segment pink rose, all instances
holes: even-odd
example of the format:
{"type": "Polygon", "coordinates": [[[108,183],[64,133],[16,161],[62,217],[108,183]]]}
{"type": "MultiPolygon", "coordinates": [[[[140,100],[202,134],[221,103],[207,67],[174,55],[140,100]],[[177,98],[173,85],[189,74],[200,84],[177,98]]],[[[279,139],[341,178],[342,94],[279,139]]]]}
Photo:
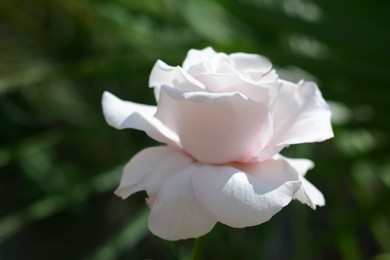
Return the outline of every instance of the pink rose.
{"type": "Polygon", "coordinates": [[[136,192],[146,190],[148,195],[147,202],[150,208],[149,228],[154,234],[166,239],[173,240],[197,237],[208,233],[218,221],[233,227],[243,227],[257,225],[267,221],[294,198],[314,208],[325,204],[322,193],[304,178],[305,173],[314,166],[311,161],[304,159],[288,159],[278,154],[285,147],[292,144],[323,141],[333,136],[330,120],[331,113],[316,84],[311,82],[294,83],[280,80],[268,59],[258,55],[241,53],[228,54],[216,53],[211,47],[201,50],[190,50],[182,66],[173,67],[157,60],[150,77],[150,85],[154,90],[158,106],[149,106],[121,100],[106,91],[103,96],[103,109],[106,120],[112,126],[119,129],[132,128],[145,131],[151,138],[168,145],[148,148],[135,155],[126,166],[120,185],[115,193],[124,199],[136,192]]]}

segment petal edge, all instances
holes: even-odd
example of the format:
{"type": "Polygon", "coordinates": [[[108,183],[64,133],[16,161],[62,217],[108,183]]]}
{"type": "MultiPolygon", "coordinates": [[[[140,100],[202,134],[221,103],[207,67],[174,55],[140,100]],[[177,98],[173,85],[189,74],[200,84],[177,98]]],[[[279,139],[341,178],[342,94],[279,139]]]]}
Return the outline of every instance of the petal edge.
{"type": "Polygon", "coordinates": [[[180,146],[178,136],[154,117],[158,107],[148,105],[138,104],[133,102],[121,100],[109,92],[105,91],[103,94],[102,100],[103,114],[108,124],[117,129],[122,129],[131,128],[144,131],[149,136],[157,141],[175,146],[180,146]]]}

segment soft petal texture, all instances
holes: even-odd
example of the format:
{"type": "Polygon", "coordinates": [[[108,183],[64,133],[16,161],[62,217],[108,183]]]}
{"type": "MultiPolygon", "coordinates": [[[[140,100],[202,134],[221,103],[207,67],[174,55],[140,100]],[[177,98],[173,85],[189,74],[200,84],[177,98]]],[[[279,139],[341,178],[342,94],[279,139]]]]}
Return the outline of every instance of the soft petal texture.
{"type": "Polygon", "coordinates": [[[179,136],[180,142],[184,150],[200,162],[220,164],[235,161],[244,162],[250,160],[267,141],[272,134],[271,129],[271,120],[266,106],[255,102],[251,102],[242,95],[238,93],[226,93],[222,94],[198,92],[181,92],[175,89],[163,85],[161,92],[158,110],[155,116],[179,136]]]}
{"type": "Polygon", "coordinates": [[[253,159],[255,161],[262,161],[267,160],[275,155],[276,155],[285,148],[286,145],[277,145],[273,146],[269,146],[264,149],[260,150],[253,159]]]}
{"type": "MultiPolygon", "coordinates": [[[[278,75],[274,69],[272,70],[266,74],[261,77],[261,81],[266,82],[273,82],[277,80],[279,78],[278,75]]],[[[256,72],[248,72],[248,75],[253,79],[257,79],[258,77],[256,72]]]]}
{"type": "Polygon", "coordinates": [[[217,54],[212,47],[208,47],[206,49],[200,50],[193,49],[189,50],[185,59],[183,63],[183,69],[187,71],[192,75],[193,75],[206,72],[208,73],[212,72],[211,68],[210,67],[210,62],[217,54]]]}
{"type": "Polygon", "coordinates": [[[160,142],[175,146],[179,146],[178,136],[153,116],[157,110],[157,107],[140,104],[122,100],[108,92],[104,92],[102,100],[103,112],[106,120],[108,124],[118,129],[132,128],[146,132],[150,137],[160,142]]]}
{"type": "Polygon", "coordinates": [[[218,221],[208,213],[200,204],[195,196],[192,186],[192,175],[197,173],[194,167],[190,166],[189,167],[172,175],[161,185],[160,190],[151,208],[151,214],[149,220],[149,227],[152,233],[165,239],[174,240],[198,237],[204,235],[210,231],[218,221]]]}
{"type": "Polygon", "coordinates": [[[296,194],[294,194],[294,199],[298,200],[302,203],[309,205],[312,209],[316,209],[316,206],[324,206],[325,204],[325,199],[322,193],[312,184],[306,179],[302,176],[302,187],[298,190],[296,194]]]}
{"type": "Polygon", "coordinates": [[[314,168],[314,164],[311,160],[307,159],[299,159],[287,158],[283,156],[279,155],[275,156],[277,157],[284,158],[290,165],[294,167],[294,169],[298,172],[300,176],[304,177],[309,170],[313,168],[314,168]]]}
{"type": "Polygon", "coordinates": [[[312,169],[314,167],[314,163],[307,159],[297,159],[285,158],[289,163],[291,165],[295,168],[300,175],[300,178],[302,182],[301,188],[294,194],[294,198],[305,204],[309,205],[311,208],[316,209],[316,206],[325,206],[325,200],[323,194],[313,185],[308,181],[304,177],[308,170],[312,169]]]}
{"type": "Polygon", "coordinates": [[[174,240],[183,239],[201,236],[209,232],[217,222],[210,214],[201,207],[194,194],[192,187],[192,175],[196,173],[197,167],[192,158],[177,150],[166,146],[164,147],[154,147],[145,149],[139,153],[126,165],[120,186],[115,193],[125,199],[132,194],[142,190],[146,190],[149,197],[148,203],[151,208],[151,213],[149,219],[149,229],[156,235],[165,239],[174,240]]]}
{"type": "Polygon", "coordinates": [[[237,75],[209,74],[202,74],[194,76],[198,81],[202,83],[212,92],[218,93],[229,92],[239,92],[248,98],[257,102],[267,104],[265,105],[270,105],[270,103],[277,95],[280,89],[280,83],[276,82],[266,82],[259,84],[254,83],[256,82],[249,81],[242,77],[238,77],[237,75]]]}
{"type": "Polygon", "coordinates": [[[179,67],[173,67],[168,65],[159,59],[155,64],[152,70],[149,80],[149,86],[154,87],[155,97],[158,102],[161,85],[165,84],[182,90],[191,91],[200,91],[206,89],[201,83],[197,81],[190,75],[186,71],[179,67]]]}
{"type": "Polygon", "coordinates": [[[219,221],[227,225],[238,228],[257,225],[267,221],[291,201],[293,195],[299,188],[301,184],[298,174],[284,159],[278,158],[262,162],[242,164],[236,164],[229,166],[200,165],[198,173],[193,175],[193,185],[196,196],[202,205],[219,221]]]}
{"type": "Polygon", "coordinates": [[[120,184],[118,188],[114,193],[124,199],[125,199],[134,193],[142,190],[146,190],[152,194],[157,192],[159,184],[166,179],[169,175],[181,170],[192,164],[194,160],[182,153],[168,146],[163,146],[159,147],[154,147],[145,149],[138,153],[126,164],[120,184]]]}
{"type": "Polygon", "coordinates": [[[238,77],[244,77],[245,80],[250,80],[256,82],[260,81],[267,82],[274,82],[278,77],[274,70],[272,70],[272,65],[268,59],[260,55],[243,53],[235,53],[228,55],[216,52],[211,48],[209,47],[202,50],[195,50],[193,49],[189,51],[183,65],[183,69],[193,76],[202,75],[228,75],[238,77]]]}
{"type": "Polygon", "coordinates": [[[262,56],[254,54],[240,53],[234,53],[229,55],[229,60],[231,64],[236,70],[236,71],[244,74],[252,79],[252,80],[257,81],[261,80],[265,75],[271,71],[272,65],[268,59],[262,56]]]}
{"type": "Polygon", "coordinates": [[[268,59],[262,56],[256,54],[240,53],[234,53],[229,55],[230,60],[233,66],[234,67],[238,70],[247,71],[256,71],[260,73],[258,74],[264,74],[268,72],[272,69],[272,65],[268,59]]]}
{"type": "Polygon", "coordinates": [[[283,85],[277,100],[276,100],[273,114],[274,130],[274,136],[270,143],[270,146],[295,144],[300,143],[315,142],[319,142],[333,137],[333,133],[330,122],[331,112],[316,84],[312,82],[303,82],[299,84],[295,84],[285,81],[281,81],[283,85]]]}

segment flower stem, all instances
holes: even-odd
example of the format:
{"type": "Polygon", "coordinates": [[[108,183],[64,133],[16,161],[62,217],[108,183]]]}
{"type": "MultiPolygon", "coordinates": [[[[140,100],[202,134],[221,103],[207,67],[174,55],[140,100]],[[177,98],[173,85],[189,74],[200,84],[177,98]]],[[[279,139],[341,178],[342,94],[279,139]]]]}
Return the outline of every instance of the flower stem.
{"type": "Polygon", "coordinates": [[[196,238],[192,255],[192,260],[199,260],[201,259],[201,255],[204,242],[205,238],[205,236],[201,236],[201,237],[196,238]]]}

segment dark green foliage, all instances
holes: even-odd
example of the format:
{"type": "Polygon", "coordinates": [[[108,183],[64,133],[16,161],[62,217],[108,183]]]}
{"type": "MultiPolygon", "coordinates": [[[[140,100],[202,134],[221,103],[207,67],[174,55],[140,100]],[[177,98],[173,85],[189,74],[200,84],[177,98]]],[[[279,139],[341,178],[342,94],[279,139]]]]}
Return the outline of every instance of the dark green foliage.
{"type": "Polygon", "coordinates": [[[181,0],[0,0],[0,137],[0,259],[189,259],[193,241],[168,242],[155,237],[147,229],[148,210],[144,203],[145,193],[140,193],[123,202],[112,194],[120,178],[122,166],[137,152],[156,143],[140,132],[133,130],[118,131],[109,127],[103,119],[100,102],[102,91],[107,90],[125,99],[143,103],[154,104],[153,92],[148,88],[148,77],[155,60],[161,59],[172,65],[180,65],[188,49],[213,46],[217,51],[258,53],[269,57],[286,78],[297,80],[303,77],[317,81],[325,98],[333,102],[335,139],[319,144],[307,144],[290,147],[283,153],[291,157],[311,158],[317,167],[308,174],[308,179],[324,193],[328,205],[315,211],[295,201],[264,225],[243,229],[233,229],[220,224],[205,239],[203,259],[388,259],[390,254],[390,152],[389,148],[390,118],[390,21],[388,1],[254,0],[185,1],[181,0]]]}

